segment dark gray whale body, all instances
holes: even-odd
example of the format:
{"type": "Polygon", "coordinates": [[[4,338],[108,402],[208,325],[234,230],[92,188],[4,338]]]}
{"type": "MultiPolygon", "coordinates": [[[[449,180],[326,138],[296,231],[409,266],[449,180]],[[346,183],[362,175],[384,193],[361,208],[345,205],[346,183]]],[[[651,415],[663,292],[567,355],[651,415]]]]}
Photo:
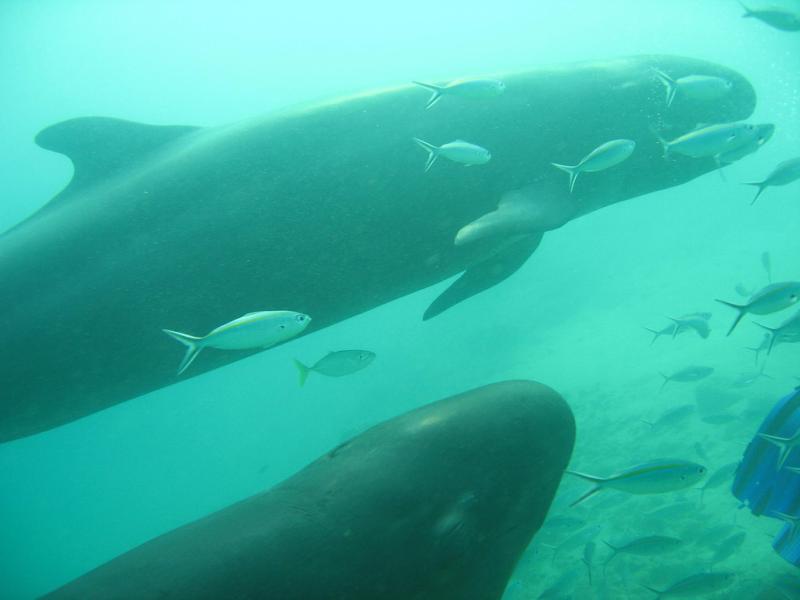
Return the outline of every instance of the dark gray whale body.
{"type": "Polygon", "coordinates": [[[574,422],[570,410],[558,394],[539,383],[517,381],[496,384],[442,400],[378,425],[340,446],[274,488],[163,535],[116,558],[45,597],[52,600],[177,599],[374,600],[490,600],[500,598],[518,558],[543,521],[571,453],[574,440],[574,422]]]}
{"type": "MultiPolygon", "coordinates": [[[[501,281],[519,268],[536,248],[543,232],[604,206],[685,182],[717,167],[712,159],[663,158],[652,127],[669,139],[702,123],[742,120],[753,112],[756,94],[746,79],[724,67],[688,58],[651,56],[555,67],[499,76],[506,84],[505,94],[481,103],[445,98],[432,110],[425,110],[427,91],[412,85],[279,112],[269,117],[218,128],[157,127],[104,118],[83,118],[57,124],[39,133],[38,144],[71,157],[76,172],[69,186],[36,214],[0,237],[0,328],[5,336],[0,355],[0,442],[43,431],[174,382],[182,349],[160,331],[164,328],[200,334],[250,311],[287,309],[312,315],[311,332],[466,271],[427,311],[426,319],[501,281]],[[663,87],[650,68],[655,67],[675,78],[691,74],[719,75],[733,82],[731,93],[721,102],[677,102],[666,108],[663,87]],[[638,149],[626,162],[605,172],[586,174],[569,195],[566,177],[549,163],[576,161],[603,142],[620,138],[635,140],[638,149]],[[416,136],[439,145],[460,138],[491,150],[491,162],[468,168],[441,159],[425,174],[425,156],[413,141],[416,136]],[[508,194],[524,200],[524,230],[483,238],[470,228],[454,243],[463,227],[494,211],[508,194]]],[[[185,374],[192,376],[241,358],[246,352],[208,351],[185,374]]]]}

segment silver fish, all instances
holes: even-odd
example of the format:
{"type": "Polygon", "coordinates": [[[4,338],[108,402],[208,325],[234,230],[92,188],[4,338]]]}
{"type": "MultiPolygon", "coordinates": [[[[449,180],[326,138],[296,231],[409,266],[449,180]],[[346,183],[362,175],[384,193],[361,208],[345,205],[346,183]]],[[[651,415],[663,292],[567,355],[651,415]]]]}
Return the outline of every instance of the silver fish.
{"type": "Polygon", "coordinates": [[[433,93],[427,102],[426,109],[429,109],[439,102],[443,96],[451,96],[475,100],[479,100],[491,98],[501,95],[505,91],[506,87],[502,81],[491,79],[466,78],[452,81],[444,85],[437,85],[414,81],[412,83],[427,89],[433,93]]]}
{"type": "Polygon", "coordinates": [[[757,151],[772,138],[775,128],[775,124],[760,124],[755,126],[757,127],[757,133],[750,141],[742,144],[736,148],[723,153],[717,157],[720,164],[725,165],[733,163],[757,151]]]}
{"type": "Polygon", "coordinates": [[[653,334],[650,344],[654,344],[657,339],[662,336],[669,336],[673,338],[677,335],[678,331],[678,326],[674,322],[665,326],[659,330],[653,329],[646,327],[644,329],[649,332],[653,334]]]}
{"type": "Polygon", "coordinates": [[[687,133],[671,141],[667,141],[657,134],[656,135],[664,150],[665,158],[671,153],[675,153],[694,158],[718,157],[738,149],[742,146],[751,143],[758,135],[758,126],[746,123],[727,123],[707,126],[687,133]]]}
{"type": "Polygon", "coordinates": [[[656,433],[675,426],[681,423],[695,411],[695,406],[691,404],[685,404],[667,410],[657,419],[654,422],[642,421],[651,426],[651,432],[656,433]]]}
{"type": "Polygon", "coordinates": [[[724,97],[733,89],[733,82],[720,77],[703,75],[691,75],[674,79],[662,71],[654,68],[654,73],[666,88],[667,95],[666,102],[669,108],[677,94],[690,100],[703,101],[716,100],[724,97]]]}
{"type": "Polygon", "coordinates": [[[304,384],[311,371],[330,377],[339,377],[348,375],[364,369],[371,364],[376,355],[372,352],[365,350],[345,350],[341,351],[332,351],[323,357],[310,367],[295,359],[294,362],[299,374],[299,381],[301,388],[304,384]]]}
{"type": "Polygon", "coordinates": [[[662,373],[659,374],[665,379],[660,389],[662,389],[670,382],[682,382],[680,383],[695,382],[701,380],[713,374],[715,368],[704,366],[690,366],[679,370],[669,375],[662,373]]]}
{"type": "Polygon", "coordinates": [[[440,156],[454,162],[466,165],[478,165],[487,163],[491,158],[491,153],[486,149],[480,146],[461,140],[455,140],[438,147],[418,138],[412,138],[416,143],[428,152],[428,158],[425,165],[424,171],[427,172],[440,156]]]}
{"type": "Polygon", "coordinates": [[[761,315],[769,314],[783,310],[797,303],[800,299],[800,282],[790,281],[769,284],[752,295],[745,304],[739,304],[717,299],[716,301],[737,310],[738,314],[726,335],[730,335],[743,317],[749,313],[761,315]]]}
{"type": "Polygon", "coordinates": [[[623,139],[618,139],[604,143],[593,150],[576,165],[567,165],[555,163],[550,163],[555,167],[569,174],[569,190],[572,192],[579,174],[585,172],[599,172],[619,164],[628,158],[635,151],[636,144],[633,140],[623,139]]]}
{"type": "Polygon", "coordinates": [[[745,11],[743,18],[754,18],[776,29],[789,32],[800,31],[800,14],[777,7],[773,7],[762,9],[751,9],[740,1],[739,3],[745,11]]]}
{"type": "Polygon", "coordinates": [[[267,348],[297,336],[307,327],[311,320],[308,315],[290,311],[261,311],[249,313],[216,328],[206,335],[200,337],[165,329],[164,333],[188,347],[186,353],[178,369],[178,374],[182,373],[194,360],[203,348],[231,349],[244,349],[267,348]]]}
{"type": "Polygon", "coordinates": [[[709,321],[711,317],[711,313],[704,312],[702,313],[693,313],[681,316],[676,318],[672,317],[667,317],[676,324],[676,329],[673,336],[676,336],[683,331],[694,330],[700,337],[704,339],[708,338],[710,331],[709,321]]]}
{"type": "Polygon", "coordinates": [[[648,586],[643,585],[646,589],[658,595],[656,600],[664,598],[679,597],[687,597],[702,594],[707,594],[719,591],[732,585],[735,579],[735,574],[730,572],[720,572],[718,573],[700,573],[690,576],[675,583],[663,590],[659,590],[648,586]]]}
{"type": "Polygon", "coordinates": [[[632,467],[608,477],[600,477],[574,471],[565,471],[570,474],[594,483],[594,487],[569,506],[574,506],[604,489],[613,489],[636,495],[653,494],[669,492],[691,487],[706,475],[706,467],[689,461],[674,459],[660,459],[632,467]]]}
{"type": "Polygon", "coordinates": [[[781,162],[762,182],[749,182],[744,185],[756,186],[758,190],[755,196],[750,205],[754,204],[761,194],[769,187],[785,186],[800,179],[800,157],[781,162]]]}
{"type": "Polygon", "coordinates": [[[696,313],[691,313],[677,317],[666,317],[673,322],[660,330],[656,330],[648,328],[644,328],[654,335],[651,345],[662,335],[669,335],[673,338],[682,333],[694,330],[701,338],[706,339],[710,333],[710,327],[708,322],[711,317],[711,313],[705,312],[698,312],[696,313]]]}
{"type": "Polygon", "coordinates": [[[614,545],[606,541],[603,542],[611,549],[612,553],[606,561],[606,565],[619,554],[628,554],[640,556],[655,556],[675,551],[685,543],[677,538],[666,536],[654,535],[638,538],[622,544],[614,545]]]}
{"type": "Polygon", "coordinates": [[[800,310],[786,319],[777,327],[769,327],[759,323],[753,322],[758,326],[768,331],[770,337],[767,349],[767,354],[770,354],[774,346],[780,343],[796,343],[800,342],[800,310]]]}
{"type": "Polygon", "coordinates": [[[738,532],[723,540],[715,552],[711,559],[711,563],[714,564],[724,561],[736,553],[746,538],[746,532],[738,532]]]}

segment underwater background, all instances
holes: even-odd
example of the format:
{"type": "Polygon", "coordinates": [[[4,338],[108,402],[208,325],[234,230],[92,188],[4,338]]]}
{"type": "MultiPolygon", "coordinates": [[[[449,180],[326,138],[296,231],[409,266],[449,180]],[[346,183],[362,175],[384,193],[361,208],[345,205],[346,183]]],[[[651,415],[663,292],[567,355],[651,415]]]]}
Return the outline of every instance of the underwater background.
{"type": "MultiPolygon", "coordinates": [[[[69,159],[37,148],[32,139],[45,126],[77,116],[102,115],[155,124],[220,125],[294,104],[418,80],[431,82],[573,61],[652,53],[684,55],[716,62],[741,72],[756,88],[759,103],[750,121],[775,123],[775,137],[758,152],[730,166],[683,185],[602,209],[547,234],[535,255],[508,280],[424,323],[420,315],[450,280],[216,371],[195,377],[45,433],[0,445],[0,599],[32,599],[149,539],[273,485],[334,446],[375,423],[431,401],[495,381],[518,378],[539,380],[562,393],[575,411],[578,433],[571,468],[601,475],[657,457],[675,456],[702,462],[711,472],[738,459],[771,405],[798,383],[800,346],[778,345],[763,367],[769,378],[742,377],[760,370],[747,346],[758,346],[763,335],[747,316],[730,337],[724,336],[736,313],[713,299],[737,300],[736,284],[759,288],[768,282],[760,257],[769,251],[774,281],[800,279],[800,190],[796,185],[770,189],[751,207],[753,189],[739,183],[761,180],[778,162],[800,155],[800,34],[778,31],[743,15],[735,0],[633,0],[481,3],[408,1],[397,5],[369,2],[136,2],[3,0],[0,4],[0,157],[0,231],[11,227],[47,202],[71,177],[69,159]],[[300,389],[292,359],[310,362],[341,347],[375,351],[374,365],[347,378],[312,376],[300,389]],[[653,343],[645,327],[661,329],[672,315],[711,311],[711,336],[664,336],[653,343]],[[660,392],[662,376],[690,365],[709,365],[715,373],[698,383],[671,383],[660,392]],[[683,420],[653,431],[646,423],[685,403],[697,408],[683,420]]],[[[769,546],[781,523],[739,510],[727,484],[701,493],[693,489],[666,495],[631,497],[610,490],[571,510],[566,507],[587,489],[587,483],[565,477],[550,513],[582,521],[538,533],[508,586],[506,598],[534,598],[555,585],[551,597],[652,598],[640,583],[659,588],[683,576],[710,568],[717,552],[733,536],[739,545],[715,567],[738,574],[736,583],[719,597],[756,598],[761,585],[795,572],[769,546]],[[645,532],[683,536],[692,543],[676,554],[653,558],[619,556],[601,573],[609,542],[645,532]],[[598,543],[591,585],[582,559],[586,542],[598,543]],[[644,514],[679,503],[667,516],[644,514]]],[[[754,319],[777,324],[788,312],[754,319]]]]}

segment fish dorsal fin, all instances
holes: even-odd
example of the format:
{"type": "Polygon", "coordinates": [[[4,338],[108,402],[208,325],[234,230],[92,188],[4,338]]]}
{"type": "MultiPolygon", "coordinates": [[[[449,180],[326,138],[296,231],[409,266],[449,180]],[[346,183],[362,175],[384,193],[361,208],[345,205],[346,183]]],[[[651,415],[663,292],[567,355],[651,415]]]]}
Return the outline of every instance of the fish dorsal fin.
{"type": "Polygon", "coordinates": [[[110,176],[139,161],[172,142],[201,128],[186,126],[158,126],[105,117],[82,117],[61,122],[42,130],[36,137],[35,141],[42,148],[63,154],[70,158],[74,167],[74,175],[68,186],[57,198],[63,197],[110,176]]]}

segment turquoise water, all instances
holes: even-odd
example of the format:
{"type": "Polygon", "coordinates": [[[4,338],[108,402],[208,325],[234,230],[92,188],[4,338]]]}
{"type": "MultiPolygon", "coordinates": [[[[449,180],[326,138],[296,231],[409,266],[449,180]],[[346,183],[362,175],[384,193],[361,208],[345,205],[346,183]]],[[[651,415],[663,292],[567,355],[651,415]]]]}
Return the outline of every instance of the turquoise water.
{"type": "MultiPolygon", "coordinates": [[[[272,485],[365,427],[430,401],[494,381],[521,377],[541,381],[563,393],[575,412],[579,431],[571,467],[602,475],[655,457],[678,456],[705,463],[711,471],[738,458],[768,409],[799,377],[797,345],[780,345],[768,359],[765,378],[741,389],[732,385],[737,376],[756,369],[746,346],[758,344],[762,333],[745,319],[729,339],[724,335],[735,314],[712,299],[736,299],[735,284],[765,285],[760,254],[770,252],[775,280],[799,279],[798,186],[770,189],[751,207],[752,189],[737,183],[761,179],[780,161],[800,155],[800,36],[742,18],[736,1],[617,1],[604,2],[406,3],[395,8],[355,2],[293,8],[252,3],[4,2],[0,7],[0,72],[4,74],[0,174],[5,200],[0,207],[0,229],[11,227],[47,202],[71,177],[69,160],[36,147],[31,140],[44,127],[75,116],[106,115],[155,124],[220,125],[290,105],[384,86],[634,54],[667,53],[714,61],[743,73],[758,91],[758,106],[750,121],[776,123],[776,134],[762,150],[725,169],[726,180],[711,172],[687,184],[605,208],[548,233],[533,257],[512,278],[424,323],[420,314],[450,282],[444,282],[280,347],[130,401],[60,428],[0,446],[0,597],[29,598],[47,592],[144,541],[272,485]],[[374,365],[341,380],[313,376],[300,390],[292,359],[312,360],[345,344],[377,353],[374,365]],[[689,333],[652,344],[644,328],[665,326],[664,315],[712,311],[712,335],[705,341],[689,333]],[[660,373],[693,364],[713,365],[715,374],[699,383],[671,384],[660,394],[660,373]],[[681,424],[652,436],[643,422],[686,402],[699,408],[681,424]],[[722,412],[736,416],[729,424],[709,425],[701,417],[722,412]]],[[[793,570],[770,550],[770,537],[779,523],[741,511],[725,486],[707,491],[705,500],[672,519],[648,519],[639,515],[669,503],[700,500],[697,490],[636,498],[609,491],[569,511],[566,506],[586,490],[586,483],[565,478],[551,512],[604,526],[596,535],[598,564],[606,558],[603,540],[618,541],[649,532],[702,540],[663,558],[617,557],[604,576],[596,566],[591,587],[581,561],[584,545],[551,554],[567,534],[543,530],[524,557],[506,593],[509,598],[534,598],[577,567],[577,574],[560,582],[564,598],[650,598],[640,583],[659,588],[706,567],[723,539],[742,530],[747,535],[740,549],[716,568],[738,573],[737,583],[717,597],[752,598],[766,581],[793,570]]],[[[784,314],[758,319],[777,323],[784,314]]]]}

